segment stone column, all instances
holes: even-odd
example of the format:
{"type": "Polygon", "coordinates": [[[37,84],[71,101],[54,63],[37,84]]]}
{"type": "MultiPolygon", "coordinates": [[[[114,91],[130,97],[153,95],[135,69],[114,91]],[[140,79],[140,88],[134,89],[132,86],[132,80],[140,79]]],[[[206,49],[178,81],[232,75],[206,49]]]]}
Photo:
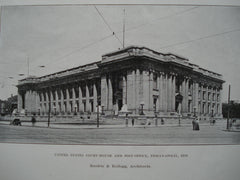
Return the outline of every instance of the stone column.
{"type": "Polygon", "coordinates": [[[222,91],[223,90],[219,89],[219,102],[218,100],[219,104],[219,113],[222,117],[222,101],[221,103],[222,99],[222,91]]]}
{"type": "Polygon", "coordinates": [[[181,86],[181,93],[183,97],[182,102],[182,109],[181,107],[182,112],[186,112],[186,105],[185,107],[186,101],[186,79],[184,79],[181,86]]]}
{"type": "Polygon", "coordinates": [[[164,110],[163,105],[164,107],[164,95],[163,91],[164,93],[163,80],[163,75],[161,72],[159,75],[159,83],[158,81],[159,85],[159,101],[158,99],[159,105],[159,110],[162,111],[164,110]]]}
{"type": "Polygon", "coordinates": [[[90,111],[90,102],[89,99],[90,101],[89,94],[89,88],[86,82],[86,110],[87,112],[90,111]]]}
{"type": "Polygon", "coordinates": [[[134,81],[134,71],[131,70],[127,72],[127,104],[128,110],[129,110],[133,111],[135,108],[134,104],[135,100],[135,96],[134,81]]]}
{"type": "Polygon", "coordinates": [[[53,93],[51,89],[49,90],[50,96],[50,100],[51,112],[54,112],[53,105],[53,94],[51,93],[53,93]]]}
{"type": "Polygon", "coordinates": [[[70,110],[70,101],[69,90],[69,86],[66,90],[66,98],[67,108],[66,112],[68,113],[70,110]]]}
{"type": "MultiPolygon", "coordinates": [[[[199,89],[198,91],[199,85],[197,82],[193,82],[193,97],[192,95],[193,99],[193,107],[195,107],[196,116],[198,111],[199,113],[198,104],[198,93],[199,89]]],[[[194,113],[194,110],[193,111],[194,113]]]]}
{"type": "Polygon", "coordinates": [[[49,114],[48,113],[49,111],[49,98],[48,91],[46,91],[46,106],[45,113],[49,114]]]}
{"type": "MultiPolygon", "coordinates": [[[[210,108],[210,113],[209,111],[210,117],[212,116],[212,112],[213,108],[212,109],[213,103],[212,96],[213,92],[213,88],[211,86],[209,89],[210,94],[209,94],[210,108]]],[[[214,112],[214,111],[213,110],[213,112],[214,112]]]]}
{"type": "Polygon", "coordinates": [[[62,112],[66,112],[64,105],[64,100],[63,91],[64,90],[60,89],[61,97],[61,110],[62,112]]]}
{"type": "Polygon", "coordinates": [[[185,96],[186,97],[185,106],[186,112],[189,112],[188,109],[189,93],[188,95],[189,89],[189,79],[186,79],[186,83],[185,96]]]}
{"type": "Polygon", "coordinates": [[[58,90],[57,88],[55,92],[56,102],[56,112],[57,112],[61,111],[59,109],[59,99],[58,94],[58,90]]]}
{"type": "Polygon", "coordinates": [[[160,85],[160,76],[161,76],[158,72],[157,77],[157,85],[158,93],[158,97],[156,105],[156,111],[159,112],[160,110],[160,90],[161,92],[160,85]]]}
{"type": "Polygon", "coordinates": [[[162,100],[163,104],[163,111],[166,112],[167,112],[167,103],[168,97],[167,99],[168,94],[167,79],[168,78],[166,73],[165,75],[164,73],[163,80],[163,91],[162,96],[163,94],[162,98],[163,102],[162,100]]]}
{"type": "Polygon", "coordinates": [[[189,84],[188,79],[184,79],[182,86],[183,101],[182,102],[182,111],[183,113],[187,113],[188,111],[188,82],[189,84]]]}
{"type": "Polygon", "coordinates": [[[72,94],[73,92],[72,97],[72,101],[73,111],[75,114],[76,107],[75,109],[76,103],[76,94],[74,86],[72,89],[72,94]]]}
{"type": "Polygon", "coordinates": [[[28,106],[28,97],[29,91],[26,91],[24,98],[26,98],[24,100],[25,104],[25,108],[24,109],[28,112],[29,111],[28,106]]]}
{"type": "Polygon", "coordinates": [[[108,110],[113,110],[113,91],[112,84],[112,80],[111,76],[109,76],[108,81],[108,110]]]}
{"type": "Polygon", "coordinates": [[[104,106],[105,111],[106,109],[108,104],[107,100],[108,98],[107,94],[108,96],[108,92],[107,79],[106,75],[102,75],[101,80],[101,105],[104,106]]]}
{"type": "Polygon", "coordinates": [[[176,88],[176,77],[174,74],[172,77],[172,111],[175,112],[175,108],[176,104],[175,100],[176,88]]]}
{"type": "Polygon", "coordinates": [[[123,100],[123,105],[126,104],[127,104],[127,80],[125,75],[123,75],[123,80],[122,87],[123,93],[123,97],[122,102],[123,100]]]}
{"type": "Polygon", "coordinates": [[[138,69],[136,70],[135,81],[135,91],[136,89],[135,93],[136,91],[135,96],[135,103],[136,101],[135,106],[136,110],[136,114],[139,114],[140,102],[141,101],[140,96],[140,70],[138,69]]]}
{"type": "Polygon", "coordinates": [[[154,110],[153,105],[153,73],[151,70],[149,73],[149,110],[152,111],[154,110]]]}
{"type": "Polygon", "coordinates": [[[136,109],[137,105],[136,100],[136,74],[134,69],[132,72],[133,79],[132,92],[133,105],[132,106],[133,113],[136,114],[136,109]]]}
{"type": "Polygon", "coordinates": [[[92,111],[96,112],[96,108],[98,104],[98,100],[97,97],[98,97],[97,93],[96,82],[94,82],[93,87],[93,102],[94,110],[92,111]]]}
{"type": "Polygon", "coordinates": [[[150,80],[149,76],[149,72],[147,71],[143,71],[143,94],[144,108],[145,110],[149,110],[150,106],[149,107],[150,103],[149,100],[150,93],[149,89],[150,91],[150,83],[149,79],[150,80]]]}
{"type": "Polygon", "coordinates": [[[20,112],[22,109],[23,103],[22,99],[22,95],[18,90],[18,111],[20,112]]]}
{"type": "Polygon", "coordinates": [[[171,112],[172,108],[171,110],[172,106],[172,77],[169,73],[167,76],[167,111],[170,112],[171,112]]]}
{"type": "Polygon", "coordinates": [[[82,96],[82,92],[81,85],[79,85],[79,111],[82,112],[83,112],[84,108],[83,107],[82,96]]]}

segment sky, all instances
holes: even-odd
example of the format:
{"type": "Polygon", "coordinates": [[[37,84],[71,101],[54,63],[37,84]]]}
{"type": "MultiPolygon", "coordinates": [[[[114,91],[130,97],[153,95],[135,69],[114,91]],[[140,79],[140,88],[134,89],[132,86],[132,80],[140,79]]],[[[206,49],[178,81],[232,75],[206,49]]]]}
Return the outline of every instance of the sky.
{"type": "Polygon", "coordinates": [[[230,83],[231,87],[231,99],[236,100],[240,100],[240,77],[238,73],[240,69],[240,7],[208,6],[182,6],[124,5],[101,5],[97,6],[89,5],[70,5],[66,6],[1,6],[0,56],[0,99],[6,99],[12,95],[17,95],[17,86],[18,80],[28,76],[28,75],[41,76],[93,62],[100,61],[102,55],[122,48],[123,38],[123,22],[125,16],[125,47],[132,45],[144,46],[163,53],[169,52],[186,57],[190,62],[212,71],[222,74],[225,81],[223,88],[222,101],[227,101],[228,87],[230,83]],[[22,77],[18,74],[24,74],[22,77]]]}

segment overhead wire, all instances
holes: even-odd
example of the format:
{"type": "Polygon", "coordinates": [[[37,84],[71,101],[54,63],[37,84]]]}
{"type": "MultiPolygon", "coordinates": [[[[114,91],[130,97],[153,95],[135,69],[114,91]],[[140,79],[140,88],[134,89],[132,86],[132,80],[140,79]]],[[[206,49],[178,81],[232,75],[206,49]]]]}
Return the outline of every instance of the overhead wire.
{"type": "MultiPolygon", "coordinates": [[[[183,14],[192,10],[195,9],[200,8],[198,7],[191,7],[193,8],[189,8],[182,11],[176,12],[176,13],[165,16],[151,20],[145,23],[143,23],[139,25],[132,27],[126,29],[125,31],[131,31],[142,27],[146,25],[151,23],[152,22],[157,21],[171,17],[177,16],[178,15],[183,14]]],[[[119,31],[117,32],[121,32],[123,31],[119,31]]]]}
{"type": "Polygon", "coordinates": [[[118,37],[114,31],[108,23],[102,14],[94,4],[94,6],[99,15],[103,20],[105,24],[106,24],[108,28],[113,34],[122,46],[123,46],[123,44],[118,37]]]}
{"type": "Polygon", "coordinates": [[[197,41],[205,39],[214,37],[219,36],[230,33],[240,31],[240,28],[236,29],[223,32],[210,35],[209,35],[202,37],[191,40],[185,41],[180,42],[169,45],[163,46],[159,48],[167,48],[180,45],[195,42],[193,41],[197,41]]]}
{"type": "MultiPolygon", "coordinates": [[[[108,39],[108,38],[113,36],[113,34],[106,36],[100,39],[98,39],[98,40],[88,44],[80,48],[78,48],[74,50],[69,53],[68,53],[63,56],[61,56],[61,57],[49,62],[50,63],[45,64],[45,66],[49,65],[49,64],[57,62],[61,62],[61,61],[68,56],[72,55],[73,54],[89,47],[100,42],[106,40],[104,39],[108,39]]],[[[36,70],[33,70],[33,72],[36,72],[36,70]]]]}

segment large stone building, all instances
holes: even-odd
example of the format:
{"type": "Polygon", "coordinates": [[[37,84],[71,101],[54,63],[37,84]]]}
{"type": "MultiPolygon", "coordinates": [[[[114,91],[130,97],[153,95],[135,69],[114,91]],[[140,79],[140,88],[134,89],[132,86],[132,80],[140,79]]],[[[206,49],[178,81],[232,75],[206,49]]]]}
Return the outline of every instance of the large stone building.
{"type": "Polygon", "coordinates": [[[155,114],[159,116],[175,116],[180,113],[184,116],[191,116],[194,114],[205,117],[209,116],[222,117],[221,93],[223,81],[221,75],[202,68],[197,65],[190,63],[188,59],[172,54],[165,54],[157,52],[145,47],[132,46],[114,52],[103,55],[101,61],[96,62],[41,77],[30,77],[20,80],[18,86],[18,111],[25,109],[27,113],[35,113],[39,115],[46,115],[50,112],[54,115],[60,116],[69,115],[77,115],[86,113],[91,114],[95,114],[98,103],[105,115],[119,115],[123,110],[135,115],[143,114],[151,116],[155,114]]]}

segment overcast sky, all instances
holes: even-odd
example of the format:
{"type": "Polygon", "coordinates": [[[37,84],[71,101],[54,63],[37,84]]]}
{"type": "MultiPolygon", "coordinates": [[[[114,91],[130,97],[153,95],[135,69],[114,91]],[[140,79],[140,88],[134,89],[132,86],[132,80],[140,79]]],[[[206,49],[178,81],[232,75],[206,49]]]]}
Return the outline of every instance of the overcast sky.
{"type": "Polygon", "coordinates": [[[24,77],[28,74],[28,67],[27,62],[29,58],[29,67],[30,75],[40,76],[100,60],[103,54],[122,48],[123,10],[125,8],[126,26],[126,33],[125,46],[134,45],[145,46],[164,53],[169,52],[177,54],[188,58],[191,62],[209,70],[222,74],[226,82],[223,87],[223,101],[227,100],[228,85],[231,84],[232,89],[230,94],[232,99],[240,99],[240,77],[239,73],[240,67],[240,7],[200,6],[132,6],[92,6],[75,5],[71,6],[8,6],[2,7],[1,14],[0,51],[0,99],[6,99],[12,94],[17,94],[17,89],[15,86],[18,80],[24,77]],[[25,74],[25,76],[19,76],[19,74],[25,74]],[[116,36],[112,35],[114,30],[116,36]],[[46,66],[42,69],[40,66],[46,66]]]}

